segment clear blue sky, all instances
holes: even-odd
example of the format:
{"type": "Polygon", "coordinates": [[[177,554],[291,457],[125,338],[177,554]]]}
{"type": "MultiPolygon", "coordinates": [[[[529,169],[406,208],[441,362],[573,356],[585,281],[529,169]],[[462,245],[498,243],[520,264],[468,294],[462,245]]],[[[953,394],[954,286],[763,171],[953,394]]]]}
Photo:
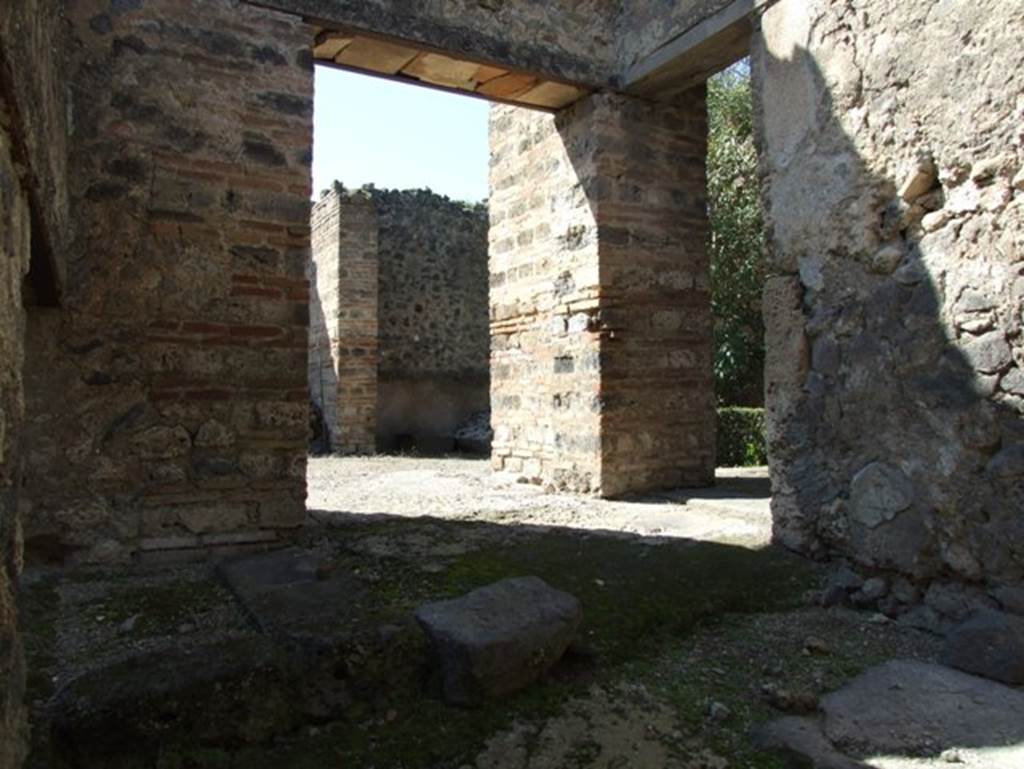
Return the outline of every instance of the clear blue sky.
{"type": "Polygon", "coordinates": [[[370,183],[383,188],[410,189],[426,187],[457,200],[476,202],[488,197],[488,172],[489,154],[487,129],[488,103],[482,100],[317,66],[316,70],[314,133],[313,194],[315,198],[336,179],[351,189],[370,183]]]}

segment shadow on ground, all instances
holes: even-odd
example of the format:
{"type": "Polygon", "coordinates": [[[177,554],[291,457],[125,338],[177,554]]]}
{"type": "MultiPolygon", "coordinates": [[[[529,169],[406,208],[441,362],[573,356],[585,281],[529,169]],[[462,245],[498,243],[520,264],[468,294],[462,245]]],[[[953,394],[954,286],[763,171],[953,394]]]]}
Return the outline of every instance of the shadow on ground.
{"type": "Polygon", "coordinates": [[[236,561],[226,569],[207,564],[136,573],[84,572],[68,577],[35,573],[24,591],[36,745],[30,767],[86,769],[357,766],[361,767],[537,769],[544,767],[783,767],[779,759],[757,750],[747,737],[751,726],[778,714],[765,686],[817,693],[833,688],[874,662],[899,654],[929,657],[927,639],[894,626],[874,626],[857,613],[806,608],[818,575],[808,562],[780,550],[569,529],[313,512],[314,524],[296,548],[268,560],[236,561]],[[521,694],[474,710],[450,709],[431,696],[426,643],[411,614],[422,601],[460,594],[506,576],[536,574],[581,599],[586,617],[579,641],[552,675],[521,694]],[[807,636],[820,636],[824,649],[807,652],[807,636]]]}

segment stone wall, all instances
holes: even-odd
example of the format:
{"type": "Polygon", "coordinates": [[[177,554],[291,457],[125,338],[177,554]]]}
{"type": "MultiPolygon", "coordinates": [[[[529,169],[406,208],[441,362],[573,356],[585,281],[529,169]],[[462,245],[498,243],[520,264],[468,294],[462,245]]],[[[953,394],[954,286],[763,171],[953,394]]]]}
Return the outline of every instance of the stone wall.
{"type": "Polygon", "coordinates": [[[408,440],[422,450],[448,450],[456,428],[473,413],[489,408],[489,337],[488,326],[487,207],[463,204],[427,191],[372,191],[379,224],[380,363],[379,370],[378,440],[383,451],[399,448],[408,440]]]}
{"type": "Polygon", "coordinates": [[[492,107],[491,228],[490,232],[493,466],[557,488],[614,495],[634,490],[709,483],[713,477],[714,423],[703,162],[707,134],[703,89],[695,89],[679,105],[667,106],[607,94],[591,97],[554,117],[509,107],[492,107]]]}
{"type": "Polygon", "coordinates": [[[994,0],[935,4],[874,0],[856,14],[828,2],[784,0],[768,12],[754,55],[769,247],[769,276],[765,296],[768,358],[766,384],[776,537],[785,544],[813,555],[848,556],[862,569],[894,571],[906,578],[893,583],[887,607],[897,612],[920,597],[919,588],[929,588],[917,617],[926,623],[990,600],[980,591],[998,585],[1024,585],[1024,339],[1021,328],[1024,299],[1024,47],[1024,9],[994,0]],[[952,583],[973,584],[974,592],[951,587],[952,583]]]}
{"type": "Polygon", "coordinates": [[[64,24],[60,4],[54,0],[19,0],[5,3],[0,8],[0,89],[8,95],[10,117],[22,128],[11,138],[13,152],[20,165],[31,208],[34,243],[33,266],[38,291],[47,301],[54,302],[64,283],[67,250],[71,232],[67,183],[68,144],[67,139],[67,86],[61,68],[64,51],[64,24]]]}
{"type": "Polygon", "coordinates": [[[614,25],[621,0],[550,0],[544,3],[491,0],[451,0],[411,3],[406,0],[259,0],[260,5],[293,12],[329,26],[345,26],[391,36],[451,53],[539,74],[600,86],[610,83],[614,51],[614,25]]]}
{"type": "Polygon", "coordinates": [[[24,665],[18,631],[15,592],[21,566],[21,534],[17,503],[22,464],[21,444],[24,409],[22,374],[24,351],[24,312],[21,299],[23,282],[29,270],[30,246],[29,208],[26,194],[14,162],[10,116],[5,102],[0,101],[0,736],[0,769],[13,769],[20,765],[27,742],[27,728],[22,703],[24,688],[24,665]]]}
{"type": "Polygon", "coordinates": [[[367,188],[350,193],[337,186],[323,195],[313,211],[313,267],[317,276],[317,291],[312,310],[310,384],[313,400],[323,411],[332,450],[346,454],[399,449],[448,450],[456,427],[473,412],[488,408],[487,251],[486,212],[483,206],[468,206],[425,191],[390,191],[367,188]],[[318,333],[318,315],[324,316],[326,333],[318,333]],[[333,359],[321,351],[335,349],[333,359]]]}
{"type": "Polygon", "coordinates": [[[345,454],[367,454],[376,451],[377,431],[379,335],[378,292],[378,222],[372,199],[361,191],[349,193],[338,187],[324,194],[313,209],[312,222],[310,365],[309,383],[312,401],[321,411],[329,451],[345,454]]]}
{"type": "Polygon", "coordinates": [[[226,548],[274,543],[303,522],[307,418],[307,370],[309,190],[312,109],[311,30],[300,19],[225,0],[136,0],[132,3],[84,0],[69,6],[72,39],[65,48],[65,75],[72,84],[71,196],[79,236],[69,252],[67,296],[59,314],[33,326],[44,339],[30,349],[29,456],[24,498],[27,537],[85,560],[177,558],[204,547],[226,548]]]}
{"type": "Polygon", "coordinates": [[[60,3],[44,0],[27,0],[0,6],[0,769],[14,769],[22,764],[29,739],[24,706],[25,674],[15,597],[23,561],[19,498],[24,468],[24,416],[25,301],[36,295],[52,302],[59,296],[63,266],[62,256],[69,232],[66,178],[66,117],[65,90],[57,74],[63,43],[60,3]]]}
{"type": "Polygon", "coordinates": [[[574,106],[558,117],[514,107],[492,106],[490,121],[491,162],[490,181],[490,260],[492,459],[494,469],[516,472],[560,488],[589,492],[600,488],[600,396],[597,374],[600,358],[600,331],[591,328],[585,312],[596,307],[599,287],[595,216],[582,183],[585,146],[584,111],[593,107],[590,103],[574,106]],[[572,310],[580,319],[569,334],[565,315],[572,310]]]}

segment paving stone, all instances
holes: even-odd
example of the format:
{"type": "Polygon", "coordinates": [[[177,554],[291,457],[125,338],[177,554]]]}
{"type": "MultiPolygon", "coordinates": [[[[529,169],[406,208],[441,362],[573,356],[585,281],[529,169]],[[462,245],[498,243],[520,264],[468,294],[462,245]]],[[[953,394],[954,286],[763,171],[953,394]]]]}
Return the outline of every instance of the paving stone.
{"type": "Polygon", "coordinates": [[[822,717],[783,717],[755,730],[754,741],[762,747],[777,752],[787,760],[786,766],[802,769],[918,769],[956,765],[981,769],[1020,769],[1024,764],[1024,692],[935,664],[909,660],[895,660],[876,667],[821,700],[822,717]]]}
{"type": "Polygon", "coordinates": [[[824,714],[824,732],[832,743],[847,753],[866,755],[937,755],[947,749],[984,749],[1018,744],[1015,767],[1024,766],[1024,692],[938,665],[910,660],[895,660],[873,668],[843,688],[822,698],[821,707],[824,714]]]}

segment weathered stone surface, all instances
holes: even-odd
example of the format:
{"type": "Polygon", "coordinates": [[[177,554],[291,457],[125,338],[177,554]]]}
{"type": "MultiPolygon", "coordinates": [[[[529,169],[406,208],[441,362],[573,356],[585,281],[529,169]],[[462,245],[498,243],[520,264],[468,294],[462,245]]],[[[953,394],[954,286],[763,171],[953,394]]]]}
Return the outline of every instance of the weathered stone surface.
{"type": "Polygon", "coordinates": [[[23,564],[23,519],[22,481],[28,453],[25,447],[25,405],[26,305],[56,301],[63,284],[66,251],[71,234],[67,178],[67,90],[60,82],[62,39],[61,4],[48,0],[29,0],[0,6],[0,769],[16,769],[22,765],[28,746],[29,731],[23,702],[26,675],[16,597],[23,564]]]}
{"type": "Polygon", "coordinates": [[[0,13],[0,80],[3,84],[3,110],[8,120],[14,120],[15,129],[6,140],[18,159],[27,204],[31,207],[33,219],[32,246],[33,275],[31,281],[39,299],[53,304],[64,288],[67,276],[67,250],[75,231],[69,204],[68,165],[69,106],[68,91],[63,82],[63,58],[60,54],[65,50],[62,5],[54,0],[25,0],[17,3],[5,3],[0,13]]]}
{"type": "Polygon", "coordinates": [[[310,348],[310,384],[312,399],[323,415],[331,449],[344,453],[408,450],[430,453],[427,443],[439,444],[443,452],[452,450],[451,436],[458,425],[472,413],[488,407],[488,320],[487,219],[485,206],[458,203],[425,190],[391,191],[368,187],[349,192],[338,186],[323,193],[312,214],[313,262],[309,273],[316,287],[312,298],[310,348]]]}
{"type": "Polygon", "coordinates": [[[840,690],[822,698],[821,705],[824,716],[824,731],[830,741],[841,750],[852,755],[936,755],[946,748],[995,748],[1016,745],[1014,756],[1003,755],[992,766],[1014,766],[1010,761],[1024,759],[1024,693],[1013,689],[941,666],[909,660],[895,660],[870,670],[840,690]]]}
{"type": "Polygon", "coordinates": [[[989,593],[999,604],[1004,611],[1017,615],[1024,616],[1024,586],[1018,585],[1004,585],[993,590],[989,593]]]}
{"type": "Polygon", "coordinates": [[[337,189],[326,192],[313,208],[311,219],[312,245],[307,271],[311,287],[309,346],[309,395],[323,417],[327,449],[347,454],[372,453],[376,450],[379,345],[378,232],[376,217],[369,195],[362,191],[349,194],[337,189]]]}
{"type": "Polygon", "coordinates": [[[995,611],[987,610],[975,614],[949,634],[942,658],[944,664],[984,677],[1010,684],[1024,684],[1024,618],[995,611]]]}
{"type": "Polygon", "coordinates": [[[762,727],[754,735],[759,744],[784,756],[790,765],[815,769],[906,769],[910,767],[939,767],[951,764],[979,769],[1015,769],[1024,757],[1024,749],[1021,745],[1024,693],[940,666],[915,661],[898,660],[876,667],[822,700],[823,718],[781,718],[762,727]]]}
{"type": "Polygon", "coordinates": [[[884,579],[878,577],[874,577],[865,581],[862,587],[853,594],[852,599],[854,603],[859,606],[872,606],[887,595],[888,591],[888,585],[884,579]]]}
{"type": "Polygon", "coordinates": [[[913,499],[913,488],[907,479],[898,469],[881,462],[873,462],[862,469],[853,478],[850,489],[850,507],[852,519],[872,529],[885,521],[891,521],[896,515],[909,507],[913,499]]]}
{"type": "MultiPolygon", "coordinates": [[[[126,558],[144,542],[230,542],[233,537],[292,528],[301,521],[306,437],[308,286],[306,279],[312,84],[310,49],[319,16],[488,58],[518,57],[526,68],[614,86],[619,69],[662,47],[722,4],[716,0],[670,4],[637,0],[628,12],[610,0],[534,5],[463,1],[415,9],[391,2],[272,3],[182,0],[65,4],[30,0],[0,10],[2,243],[0,326],[0,466],[6,582],[18,572],[18,504],[29,536],[68,558],[126,558]],[[69,280],[61,308],[32,307],[25,315],[21,297],[42,299],[31,257],[49,234],[76,237],[65,250],[69,280]],[[22,350],[28,350],[28,427],[22,430],[22,350]],[[14,499],[21,458],[27,461],[25,493],[14,499]],[[69,145],[70,191],[63,193],[64,147],[69,145]]],[[[767,395],[776,538],[789,547],[903,575],[924,589],[939,578],[981,585],[1021,582],[1024,493],[1021,488],[1022,231],[1024,21],[1013,4],[872,1],[858,14],[822,0],[782,0],[768,9],[752,44],[766,215],[767,395]]],[[[703,164],[707,126],[699,87],[668,105],[601,92],[554,116],[495,109],[492,120],[491,323],[496,466],[553,487],[605,493],[710,481],[714,437],[703,164]]],[[[941,626],[963,608],[927,589],[929,620],[941,626]]],[[[350,359],[377,355],[375,328],[348,349],[350,359]]],[[[352,369],[347,379],[354,392],[372,386],[352,369]]]]}
{"type": "MultiPolygon", "coordinates": [[[[2,119],[5,106],[4,95],[0,90],[0,735],[0,769],[14,769],[19,766],[26,750],[28,734],[22,700],[25,684],[25,673],[15,600],[15,591],[21,567],[21,550],[18,494],[22,472],[21,444],[24,410],[22,368],[24,352],[24,309],[20,300],[22,282],[29,269],[30,251],[29,207],[15,166],[10,134],[2,119]]],[[[0,47],[6,41],[0,36],[0,47]]]]}
{"type": "Polygon", "coordinates": [[[530,684],[557,662],[573,639],[582,620],[582,611],[579,601],[569,594],[552,588],[535,576],[507,579],[476,590],[460,598],[424,604],[416,610],[416,618],[431,641],[436,665],[440,668],[441,692],[447,702],[459,705],[475,705],[483,700],[514,692],[530,684]]]}
{"type": "Polygon", "coordinates": [[[949,5],[933,14],[928,4],[875,0],[853,17],[823,0],[781,0],[765,12],[760,35],[754,35],[752,64],[765,203],[768,271],[765,294],[787,310],[766,308],[768,443],[773,470],[775,531],[778,541],[814,556],[842,556],[862,565],[899,572],[923,586],[946,571],[967,582],[1020,580],[1019,548],[1013,543],[1023,507],[1012,446],[1020,442],[1016,363],[1021,360],[1020,301],[1015,264],[1024,226],[1011,182],[1024,164],[1024,143],[1019,132],[1024,56],[1015,41],[1024,31],[1024,17],[995,1],[949,5]],[[821,369],[807,377],[795,340],[827,338],[821,369]],[[965,30],[986,44],[980,59],[959,43],[965,30]],[[779,301],[776,286],[794,284],[795,298],[779,301]],[[929,35],[915,37],[909,31],[926,27],[929,35]]]}
{"type": "Polygon", "coordinates": [[[560,0],[540,6],[471,0],[452,0],[440,5],[415,5],[393,0],[270,0],[260,4],[294,14],[421,43],[450,52],[564,79],[607,85],[613,72],[614,28],[619,8],[615,0],[560,0]]]}
{"type": "Polygon", "coordinates": [[[930,585],[925,593],[924,600],[926,606],[934,610],[942,616],[957,623],[963,621],[976,612],[988,609],[996,608],[994,601],[981,590],[975,587],[953,582],[935,581],[930,585]]]}

